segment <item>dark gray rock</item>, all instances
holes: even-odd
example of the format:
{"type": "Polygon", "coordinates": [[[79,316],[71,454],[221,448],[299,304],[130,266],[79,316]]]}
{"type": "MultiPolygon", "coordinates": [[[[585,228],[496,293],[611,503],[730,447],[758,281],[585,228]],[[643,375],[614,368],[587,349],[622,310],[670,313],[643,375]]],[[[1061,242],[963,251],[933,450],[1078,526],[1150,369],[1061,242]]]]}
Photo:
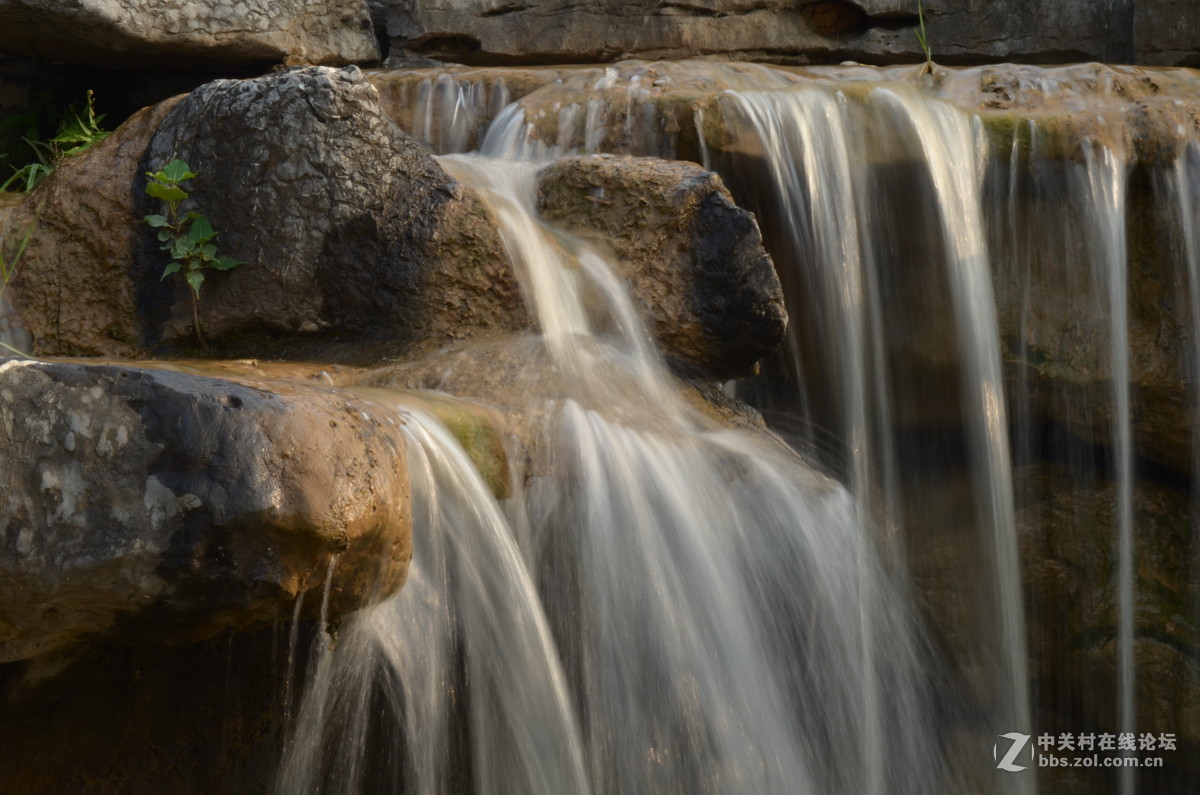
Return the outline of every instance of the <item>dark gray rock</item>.
{"type": "Polygon", "coordinates": [[[640,305],[652,330],[667,356],[718,380],[752,372],[757,362],[781,343],[787,322],[780,284],[752,214],[736,206],[718,176],[690,162],[599,155],[560,159],[539,174],[539,206],[546,218],[592,235],[599,233],[615,252],[635,302],[640,305]]]}
{"type": "MultiPolygon", "coordinates": [[[[338,71],[316,66],[244,81],[215,81],[187,95],[164,121],[148,148],[144,170],[153,170],[180,156],[200,175],[191,182],[191,206],[203,210],[219,233],[218,249],[247,264],[212,276],[204,285],[200,309],[203,332],[217,341],[240,334],[283,335],[328,334],[381,337],[416,344],[429,336],[461,337],[493,318],[520,317],[520,304],[489,214],[473,192],[448,177],[424,148],[391,124],[379,108],[376,91],[356,67],[338,71]],[[455,295],[455,281],[461,272],[469,295],[455,295]]],[[[154,244],[145,247],[134,276],[142,287],[142,304],[165,342],[185,342],[191,334],[190,296],[181,281],[163,288],[156,283],[166,261],[154,244]]]]}
{"type": "Polygon", "coordinates": [[[1190,0],[1136,0],[1133,32],[1136,63],[1150,65],[1173,65],[1195,67],[1200,66],[1200,5],[1190,0]]]}
{"type": "Polygon", "coordinates": [[[305,604],[315,612],[332,565],[332,612],[342,613],[401,586],[411,555],[411,521],[403,435],[384,413],[344,393],[294,383],[236,382],[166,371],[103,365],[61,364],[9,360],[0,365],[0,536],[0,662],[35,657],[84,639],[113,638],[163,641],[204,638],[228,627],[245,628],[287,615],[299,593],[318,592],[305,604]]]}
{"type": "MultiPolygon", "coordinates": [[[[535,3],[513,3],[506,0],[393,0],[388,25],[392,55],[424,56],[468,64],[516,64],[604,62],[626,58],[671,59],[706,57],[786,63],[835,63],[849,59],[872,63],[916,62],[924,57],[917,40],[917,3],[898,0],[821,0],[814,2],[787,2],[783,0],[665,0],[649,4],[635,0],[606,0],[600,3],[559,0],[535,3]]],[[[1013,0],[983,4],[969,0],[931,0],[923,5],[929,41],[935,58],[946,63],[1107,61],[1128,63],[1134,56],[1134,0],[1073,0],[1048,4],[1037,0],[1013,0]]],[[[1139,16],[1172,19],[1169,0],[1135,0],[1139,16]]]]}
{"type": "Polygon", "coordinates": [[[0,0],[0,52],[93,66],[175,70],[191,67],[261,66],[286,62],[336,65],[377,62],[379,55],[365,0],[333,0],[316,4],[302,0],[224,0],[202,3],[171,0],[154,4],[131,0],[0,0]]]}

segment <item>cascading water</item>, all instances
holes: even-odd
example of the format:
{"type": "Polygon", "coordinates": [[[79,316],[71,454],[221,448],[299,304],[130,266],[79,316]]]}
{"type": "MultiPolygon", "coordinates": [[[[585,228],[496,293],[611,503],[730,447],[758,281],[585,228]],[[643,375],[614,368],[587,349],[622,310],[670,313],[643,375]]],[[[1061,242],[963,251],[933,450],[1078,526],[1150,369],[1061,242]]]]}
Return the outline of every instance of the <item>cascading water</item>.
{"type": "Polygon", "coordinates": [[[443,159],[448,172],[478,189],[492,207],[542,333],[547,372],[561,388],[526,405],[545,454],[506,505],[507,520],[449,434],[399,408],[409,431],[413,492],[422,494],[411,581],[397,597],[347,622],[334,652],[312,677],[278,786],[279,791],[419,791],[667,793],[738,792],[932,792],[951,786],[931,701],[933,660],[926,658],[916,625],[878,556],[864,515],[848,492],[807,469],[784,444],[711,427],[681,401],[612,269],[591,247],[541,223],[532,213],[534,165],[469,157],[443,159]]]}
{"type": "MultiPolygon", "coordinates": [[[[566,694],[557,725],[570,742],[549,756],[569,791],[626,792],[993,792],[1150,790],[1151,771],[1101,771],[1081,784],[1055,771],[1000,772],[997,737],[1171,730],[1160,718],[1142,717],[1143,593],[1142,524],[1136,419],[1148,369],[1200,372],[1194,340],[1175,362],[1144,352],[1148,326],[1171,334],[1129,291],[1148,259],[1133,260],[1134,175],[1142,168],[1161,181],[1157,224],[1177,228],[1180,275],[1195,339],[1200,339],[1200,146],[1183,125],[1163,154],[1126,152],[1129,120],[1016,112],[975,115],[929,95],[935,81],[862,67],[794,73],[750,65],[689,64],[681,71],[634,63],[567,76],[503,108],[504,84],[430,78],[446,116],[423,112],[415,131],[444,153],[478,147],[493,158],[447,158],[447,170],[487,195],[542,333],[535,362],[556,384],[525,407],[543,453],[489,534],[515,539],[535,594],[523,609],[542,617],[549,661],[536,675],[558,677],[566,694]],[[755,210],[787,291],[792,322],[786,347],[737,388],[785,438],[847,484],[843,493],[807,471],[784,446],[708,427],[681,402],[604,257],[535,218],[531,189],[537,164],[566,153],[597,151],[698,159],[721,174],[740,204],[755,210]],[[946,667],[932,667],[904,604],[911,593],[931,620],[946,667]],[[1048,578],[1070,578],[1099,583],[1070,606],[1049,605],[1048,578]],[[917,587],[881,565],[877,545],[899,566],[907,549],[917,587]],[[1108,509],[1076,509],[1075,495],[1093,495],[1108,509]],[[937,715],[928,708],[934,686],[949,686],[937,715]]],[[[441,623],[446,652],[391,701],[405,728],[367,727],[407,753],[408,787],[529,790],[540,777],[518,745],[494,694],[472,690],[479,677],[503,691],[503,676],[487,670],[467,622],[452,618],[441,623]],[[415,760],[411,737],[437,738],[415,760]]],[[[986,70],[977,77],[989,108],[1030,92],[1076,115],[1094,99],[1123,101],[1122,74],[1082,66],[1074,72],[1033,71],[998,89],[986,70]]],[[[459,615],[474,598],[449,563],[430,574],[421,563],[402,596],[459,615]]],[[[318,737],[304,753],[334,761],[350,750],[318,737]]],[[[1184,618],[1172,612],[1165,632],[1200,619],[1195,599],[1184,618]]],[[[452,457],[448,446],[413,439],[425,455],[452,457]]],[[[1191,438],[1184,468],[1200,472],[1200,444],[1191,438]]],[[[457,525],[438,542],[455,559],[457,525]]],[[[952,73],[942,73],[944,97],[962,89],[952,73]]],[[[308,698],[336,698],[318,684],[308,698]]]]}

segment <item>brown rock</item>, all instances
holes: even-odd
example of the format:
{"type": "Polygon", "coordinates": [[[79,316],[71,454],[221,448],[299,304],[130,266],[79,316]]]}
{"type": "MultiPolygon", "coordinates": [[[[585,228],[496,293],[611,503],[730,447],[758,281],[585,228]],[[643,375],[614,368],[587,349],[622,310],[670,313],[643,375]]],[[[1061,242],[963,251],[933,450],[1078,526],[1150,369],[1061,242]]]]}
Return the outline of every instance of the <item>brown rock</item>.
{"type": "Polygon", "coordinates": [[[154,132],[178,100],[173,99],[140,111],[100,143],[78,155],[66,158],[52,175],[5,216],[0,215],[7,257],[13,257],[16,242],[32,229],[30,243],[6,292],[15,313],[10,323],[32,336],[32,351],[45,354],[132,356],[142,345],[142,333],[137,315],[136,283],[129,278],[132,261],[143,234],[137,191],[138,165],[154,132]]]}
{"type": "Polygon", "coordinates": [[[613,248],[632,293],[667,356],[719,380],[747,373],[782,340],[787,321],[780,285],[753,216],[735,205],[718,176],[691,163],[600,155],[560,159],[539,173],[539,207],[545,217],[570,228],[601,236],[613,248]]]}
{"type": "Polygon", "coordinates": [[[322,589],[331,571],[333,616],[400,588],[411,556],[409,499],[402,432],[387,416],[345,393],[292,383],[237,383],[181,373],[102,365],[10,361],[0,364],[0,429],[6,454],[0,464],[0,661],[32,657],[85,638],[199,639],[228,627],[243,628],[270,621],[302,592],[315,591],[306,606],[317,611],[322,589]]]}

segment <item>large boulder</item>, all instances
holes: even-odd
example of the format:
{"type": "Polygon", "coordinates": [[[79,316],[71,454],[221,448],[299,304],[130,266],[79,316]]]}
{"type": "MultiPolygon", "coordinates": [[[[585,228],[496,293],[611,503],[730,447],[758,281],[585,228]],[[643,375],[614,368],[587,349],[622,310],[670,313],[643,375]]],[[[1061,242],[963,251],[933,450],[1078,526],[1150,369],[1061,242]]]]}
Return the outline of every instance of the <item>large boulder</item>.
{"type": "MultiPolygon", "coordinates": [[[[501,306],[500,318],[519,314],[520,304],[490,217],[473,192],[448,177],[424,148],[393,126],[380,110],[376,91],[358,68],[338,69],[300,68],[252,80],[213,82],[189,94],[165,119],[147,150],[144,166],[151,171],[179,156],[198,173],[190,201],[207,215],[219,233],[218,247],[244,264],[205,283],[200,310],[204,331],[214,339],[247,333],[295,335],[315,332],[412,340],[427,333],[466,334],[458,325],[465,303],[484,313],[490,301],[501,306]],[[471,282],[469,298],[455,299],[449,271],[471,282]],[[430,281],[447,291],[432,297],[425,287],[430,281]]],[[[190,296],[181,281],[167,297],[156,287],[163,257],[153,246],[137,269],[145,306],[168,310],[161,332],[165,341],[182,341],[191,334],[190,296]]]]}
{"type": "Polygon", "coordinates": [[[177,70],[190,67],[237,66],[262,67],[283,62],[340,65],[377,61],[379,53],[365,0],[334,0],[317,4],[303,0],[246,0],[203,3],[190,2],[146,3],[133,0],[3,0],[0,4],[0,52],[95,66],[177,70]]]}
{"type": "Polygon", "coordinates": [[[642,308],[649,325],[668,357],[711,377],[723,379],[753,372],[756,363],[780,344],[788,322],[780,284],[752,214],[736,206],[718,176],[688,162],[598,155],[560,159],[541,171],[537,182],[540,213],[550,220],[584,233],[598,234],[612,247],[635,302],[642,308]]]}
{"type": "Polygon", "coordinates": [[[411,553],[411,518],[402,431],[386,412],[349,394],[294,382],[235,382],[182,373],[106,365],[60,364],[10,360],[0,365],[0,538],[0,662],[34,657],[85,639],[112,638],[162,641],[205,638],[228,627],[245,628],[289,614],[297,597],[313,591],[304,606],[315,615],[324,588],[330,587],[329,615],[337,615],[395,590],[404,582],[411,553]]]}
{"type": "Polygon", "coordinates": [[[289,70],[250,80],[219,80],[137,114],[99,145],[63,161],[54,175],[16,205],[0,208],[0,230],[8,257],[27,230],[32,241],[8,290],[14,313],[9,325],[26,331],[31,353],[132,356],[152,345],[166,350],[194,344],[191,293],[180,278],[161,280],[170,259],[141,218],[164,208],[145,194],[145,173],[182,157],[198,175],[184,184],[192,193],[181,209],[202,212],[213,223],[218,251],[245,262],[232,271],[208,271],[196,310],[210,351],[258,352],[265,345],[302,346],[305,340],[350,343],[340,355],[353,358],[357,344],[369,338],[402,352],[500,328],[515,331],[528,323],[517,287],[491,214],[473,190],[452,180],[423,148],[393,125],[380,111],[376,91],[357,68],[308,67],[289,70]]]}

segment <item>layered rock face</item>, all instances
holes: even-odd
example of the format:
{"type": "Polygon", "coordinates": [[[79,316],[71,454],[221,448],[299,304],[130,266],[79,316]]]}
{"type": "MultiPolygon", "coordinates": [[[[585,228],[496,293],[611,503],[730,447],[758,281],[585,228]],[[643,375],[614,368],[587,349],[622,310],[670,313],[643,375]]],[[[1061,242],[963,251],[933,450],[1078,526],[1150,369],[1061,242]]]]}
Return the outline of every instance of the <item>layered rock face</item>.
{"type": "MultiPolygon", "coordinates": [[[[798,64],[857,60],[870,63],[912,62],[924,58],[915,33],[919,22],[915,3],[888,0],[812,0],[805,2],[749,2],[742,0],[643,3],[624,0],[591,3],[557,0],[548,3],[520,4],[488,0],[421,0],[392,3],[388,26],[392,56],[423,56],[470,64],[583,63],[631,58],[670,59],[705,57],[798,64]]],[[[1200,59],[1193,34],[1200,23],[1200,9],[1176,0],[1075,0],[1050,4],[1029,0],[1011,0],[982,7],[966,0],[936,0],[922,5],[933,55],[945,63],[1102,61],[1111,63],[1190,64],[1200,59]]]]}
{"type": "Polygon", "coordinates": [[[152,4],[121,0],[6,0],[0,4],[0,52],[104,67],[179,68],[247,65],[260,67],[281,62],[340,65],[375,61],[379,56],[365,0],[339,0],[317,3],[300,0],[198,3],[181,0],[152,4]]]}

